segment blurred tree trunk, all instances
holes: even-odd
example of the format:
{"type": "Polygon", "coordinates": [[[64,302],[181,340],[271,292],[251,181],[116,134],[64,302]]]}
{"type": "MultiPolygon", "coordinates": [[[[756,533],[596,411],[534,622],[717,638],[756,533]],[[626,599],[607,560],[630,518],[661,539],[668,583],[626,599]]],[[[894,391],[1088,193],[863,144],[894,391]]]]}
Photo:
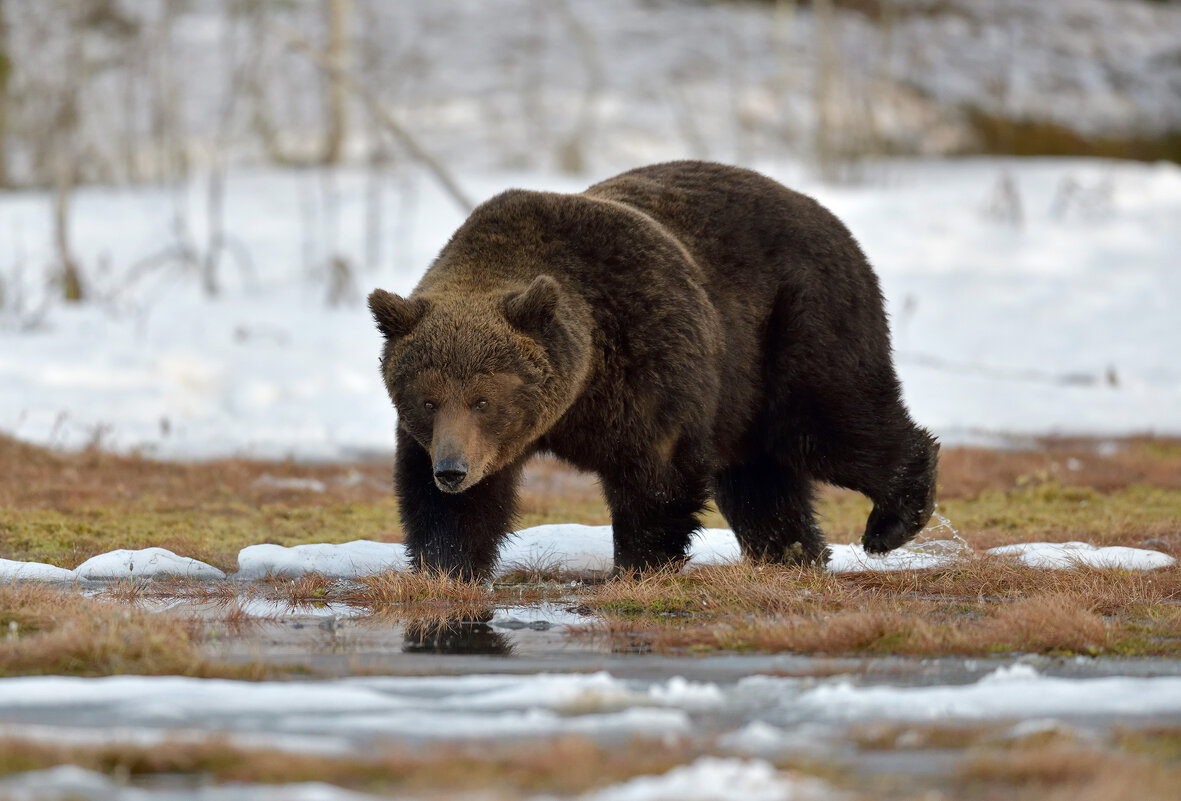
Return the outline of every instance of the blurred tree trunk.
{"type": "MultiPolygon", "coordinates": [[[[322,158],[324,164],[334,164],[340,161],[347,135],[348,88],[340,81],[329,78],[325,80],[327,96],[325,113],[328,127],[326,133],[322,158]]],[[[333,69],[343,73],[348,72],[349,34],[353,0],[325,0],[328,25],[328,42],[326,58],[333,69]]]]}
{"type": "Polygon", "coordinates": [[[80,93],[87,74],[83,43],[84,31],[79,27],[71,24],[68,62],[52,132],[53,144],[51,151],[54,183],[54,241],[58,256],[60,271],[58,277],[64,300],[71,302],[80,302],[84,295],[79,269],[70,247],[69,226],[72,195],[76,181],[80,93]]]}
{"type": "Polygon", "coordinates": [[[61,267],[60,278],[64,299],[69,302],[80,302],[84,296],[79,270],[71,252],[69,241],[69,218],[73,187],[72,167],[61,157],[57,170],[54,198],[54,237],[61,267]]]}
{"type": "Polygon", "coordinates": [[[9,183],[9,177],[7,169],[7,139],[8,89],[13,66],[8,50],[9,30],[5,13],[4,0],[0,0],[0,187],[7,187],[9,183]]]}

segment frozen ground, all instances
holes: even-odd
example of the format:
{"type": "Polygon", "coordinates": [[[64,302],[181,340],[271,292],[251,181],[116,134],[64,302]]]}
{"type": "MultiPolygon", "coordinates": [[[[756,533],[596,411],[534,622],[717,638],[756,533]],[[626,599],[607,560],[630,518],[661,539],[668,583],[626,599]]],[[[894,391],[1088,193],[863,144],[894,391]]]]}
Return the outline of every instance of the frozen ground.
{"type": "MultiPolygon", "coordinates": [[[[74,246],[93,283],[97,300],[74,309],[43,301],[46,271],[52,263],[49,198],[37,193],[0,194],[0,265],[7,301],[0,324],[0,430],[30,441],[75,448],[91,442],[173,458],[235,454],[324,459],[390,452],[395,420],[375,369],[380,342],[362,302],[372,286],[408,292],[464,214],[424,182],[409,197],[396,186],[382,185],[388,224],[366,232],[368,179],[358,171],[329,176],[295,171],[261,171],[230,176],[226,201],[226,233],[234,246],[221,261],[221,295],[205,298],[196,274],[176,260],[143,261],[174,249],[171,223],[182,214],[203,242],[204,206],[199,188],[81,191],[75,211],[74,246]],[[355,265],[337,305],[329,306],[325,262],[336,252],[355,265]],[[362,266],[376,231],[382,243],[380,263],[362,266]]],[[[881,276],[892,320],[899,372],[913,415],[949,441],[988,439],[993,435],[1181,433],[1181,373],[1175,355],[1181,327],[1174,303],[1181,293],[1176,255],[1181,249],[1181,167],[1081,160],[1031,161],[981,159],[955,162],[889,162],[870,167],[863,184],[835,186],[818,182],[799,163],[762,164],[763,171],[822,200],[849,224],[881,276]]],[[[483,199],[511,185],[576,192],[590,181],[547,174],[465,175],[469,193],[483,199]]]]}
{"type": "MultiPolygon", "coordinates": [[[[572,733],[603,743],[681,741],[713,754],[659,776],[637,778],[581,797],[587,801],[625,801],[820,798],[838,797],[825,783],[776,771],[765,759],[814,758],[840,751],[854,725],[917,722],[1002,725],[1000,737],[1015,740],[1039,731],[1086,733],[1115,724],[1132,727],[1181,718],[1181,675],[1139,677],[1049,675],[1026,663],[980,671],[974,664],[951,665],[920,684],[841,675],[826,679],[792,678],[762,674],[719,680],[629,678],[606,672],[586,674],[472,674],[460,676],[397,676],[267,684],[218,680],[124,676],[101,678],[26,677],[0,680],[0,735],[56,744],[133,744],[218,742],[247,749],[265,747],[298,753],[363,755],[439,742],[527,742],[572,733]]],[[[95,774],[63,770],[14,777],[0,784],[10,798],[101,798],[117,785],[95,774]],[[34,797],[32,788],[54,792],[34,797]]],[[[291,787],[291,796],[275,795],[276,788],[224,788],[202,798],[352,798],[331,788],[291,787]]],[[[176,782],[173,787],[119,797],[161,800],[197,797],[176,782]]]]}

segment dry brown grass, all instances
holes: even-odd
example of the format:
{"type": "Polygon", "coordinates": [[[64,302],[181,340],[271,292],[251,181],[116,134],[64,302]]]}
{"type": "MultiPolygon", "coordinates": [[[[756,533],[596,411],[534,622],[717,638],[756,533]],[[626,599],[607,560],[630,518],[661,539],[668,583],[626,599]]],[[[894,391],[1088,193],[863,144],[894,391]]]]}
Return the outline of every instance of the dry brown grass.
{"type": "Polygon", "coordinates": [[[623,579],[586,590],[582,600],[587,607],[604,615],[604,622],[582,628],[579,633],[633,646],[639,640],[659,651],[715,649],[808,652],[829,654],[874,653],[981,655],[1008,652],[1181,655],[1181,566],[1147,573],[1089,569],[1045,572],[1001,558],[977,558],[940,570],[833,575],[807,569],[741,564],[705,568],[682,575],[668,572],[636,579],[623,579]]]}
{"type": "Polygon", "coordinates": [[[449,745],[426,748],[387,749],[370,758],[320,756],[259,749],[243,749],[215,740],[203,743],[175,742],[150,746],[116,745],[96,747],[54,745],[10,739],[0,741],[0,774],[34,770],[60,764],[71,764],[109,774],[128,776],[178,775],[229,782],[274,783],[321,781],[344,787],[371,791],[436,792],[479,791],[495,788],[502,799],[540,792],[577,793],[646,773],[661,773],[697,754],[683,743],[644,742],[640,748],[609,748],[581,738],[563,737],[545,742],[482,743],[478,746],[449,745]]]}
{"type": "Polygon", "coordinates": [[[62,674],[88,676],[119,674],[161,674],[206,677],[263,678],[259,666],[232,666],[215,663],[203,656],[187,622],[175,617],[150,614],[136,608],[33,585],[0,586],[0,631],[6,634],[0,642],[0,676],[39,674],[62,674]]]}
{"type": "Polygon", "coordinates": [[[1049,799],[1053,801],[1110,801],[1114,799],[1135,799],[1139,801],[1174,801],[1181,786],[1181,768],[1141,756],[1108,752],[1066,744],[1052,743],[1046,746],[985,753],[967,761],[959,772],[960,779],[970,786],[984,785],[1003,792],[986,796],[1020,799],[1049,799]]]}
{"type": "Polygon", "coordinates": [[[1014,119],[972,107],[968,112],[968,121],[976,138],[976,147],[971,152],[1015,156],[1081,156],[1114,159],[1127,159],[1152,162],[1166,160],[1181,163],[1181,134],[1175,131],[1117,136],[1086,135],[1054,121],[1035,119],[1014,119]]]}
{"type": "MultiPolygon", "coordinates": [[[[432,576],[385,575],[349,583],[313,576],[240,588],[214,583],[157,582],[116,585],[110,594],[125,602],[169,596],[229,605],[242,592],[293,603],[346,602],[401,619],[474,619],[495,605],[565,599],[606,612],[610,621],[601,629],[635,641],[640,632],[657,648],[782,648],[831,652],[977,653],[999,650],[1177,654],[1181,618],[1181,568],[1139,573],[1087,570],[1046,572],[1003,560],[977,558],[948,570],[832,576],[814,571],[740,565],[572,588],[557,581],[553,565],[527,565],[493,588],[432,576]]],[[[46,560],[72,567],[89,555],[114,548],[160,545],[232,570],[238,547],[265,540],[287,545],[310,541],[337,542],[360,537],[395,540],[401,536],[389,487],[389,465],[305,465],[243,461],[179,464],[99,453],[55,454],[0,437],[0,557],[46,560]],[[276,488],[266,477],[321,481],[323,492],[276,488]]],[[[1181,440],[1142,438],[1109,443],[1083,440],[1043,440],[1030,450],[945,449],[941,462],[939,506],[978,553],[994,545],[1029,540],[1075,540],[1156,548],[1181,555],[1181,440]]],[[[530,464],[523,490],[521,525],[566,521],[604,523],[610,519],[594,479],[542,458],[530,464]]],[[[832,542],[858,540],[870,505],[857,494],[832,490],[825,493],[820,507],[832,542]]],[[[725,525],[716,511],[709,512],[707,525],[725,525]]]]}
{"type": "Polygon", "coordinates": [[[1076,438],[1044,438],[1036,440],[1023,449],[999,449],[972,447],[945,448],[941,453],[939,478],[940,496],[946,498],[970,498],[988,490],[1006,491],[1052,480],[1064,486],[1088,487],[1101,494],[1136,485],[1145,485],[1167,489],[1181,489],[1181,440],[1173,438],[1135,437],[1117,440],[1100,440],[1076,438]]]}
{"type": "Polygon", "coordinates": [[[954,790],[949,797],[973,799],[1095,799],[1144,799],[1151,801],[1176,798],[1176,788],[1181,786],[1181,730],[1170,728],[1116,730],[1105,736],[1064,725],[1041,729],[1018,735],[1009,723],[972,723],[924,724],[873,722],[854,725],[849,735],[861,752],[906,751],[921,753],[934,750],[961,752],[962,758],[954,772],[954,790]]]}
{"type": "Polygon", "coordinates": [[[160,510],[206,507],[274,504],[316,506],[358,502],[374,502],[389,495],[390,465],[382,463],[310,464],[229,459],[199,462],[162,462],[138,456],[123,456],[92,449],[73,454],[51,451],[0,435],[0,507],[43,508],[68,511],[127,506],[160,510]],[[323,493],[274,485],[265,476],[282,481],[292,479],[321,481],[323,493]]]}

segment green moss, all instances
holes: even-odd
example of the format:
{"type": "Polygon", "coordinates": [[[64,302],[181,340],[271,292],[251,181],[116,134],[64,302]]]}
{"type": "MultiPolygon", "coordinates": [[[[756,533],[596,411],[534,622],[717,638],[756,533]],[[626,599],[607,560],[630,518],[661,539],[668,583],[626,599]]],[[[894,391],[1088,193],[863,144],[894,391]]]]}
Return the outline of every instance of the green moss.
{"type": "Polygon", "coordinates": [[[911,639],[911,633],[907,628],[882,635],[866,645],[864,650],[875,653],[891,654],[905,651],[907,645],[911,639]]]}

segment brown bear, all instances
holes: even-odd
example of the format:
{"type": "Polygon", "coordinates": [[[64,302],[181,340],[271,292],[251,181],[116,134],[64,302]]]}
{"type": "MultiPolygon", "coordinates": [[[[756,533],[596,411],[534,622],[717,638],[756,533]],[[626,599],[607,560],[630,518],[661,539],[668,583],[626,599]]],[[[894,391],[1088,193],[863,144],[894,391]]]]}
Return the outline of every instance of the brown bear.
{"type": "Polygon", "coordinates": [[[542,451],[599,476],[612,515],[616,571],[634,572],[683,560],[705,504],[712,497],[732,528],[747,559],[824,564],[829,555],[812,509],[815,482],[827,482],[865,493],[874,503],[862,540],[867,551],[880,554],[909,541],[933,512],[938,444],[913,422],[901,400],[878,280],[846,226],[817,202],[750,170],[684,160],[635,169],[573,195],[510,189],[479,206],[454,234],[408,299],[377,289],[368,301],[385,343],[380,369],[398,415],[395,481],[411,563],[468,576],[484,576],[496,562],[498,547],[513,528],[517,484],[525,461],[542,451]]]}

